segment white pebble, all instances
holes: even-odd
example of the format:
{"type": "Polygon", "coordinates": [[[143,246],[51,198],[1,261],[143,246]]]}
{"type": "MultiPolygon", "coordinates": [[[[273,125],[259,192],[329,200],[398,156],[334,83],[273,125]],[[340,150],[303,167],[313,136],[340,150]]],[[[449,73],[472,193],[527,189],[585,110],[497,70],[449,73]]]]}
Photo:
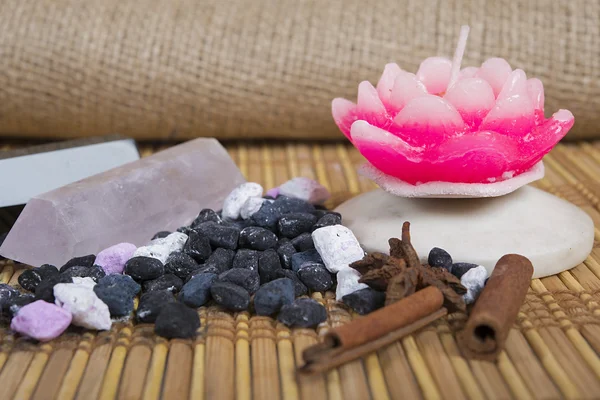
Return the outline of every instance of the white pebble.
{"type": "Polygon", "coordinates": [[[236,188],[228,195],[224,201],[222,212],[222,217],[227,220],[235,220],[239,218],[241,209],[248,199],[252,197],[261,197],[263,192],[263,187],[257,183],[248,182],[243,184],[242,184],[236,188]]]}
{"type": "Polygon", "coordinates": [[[132,257],[144,256],[158,259],[164,264],[171,253],[182,250],[188,238],[186,234],[179,232],[174,232],[164,238],[158,238],[151,241],[148,245],[137,248],[132,257]]]}
{"type": "Polygon", "coordinates": [[[343,268],[356,261],[361,260],[364,256],[364,252],[355,236],[350,229],[342,225],[334,225],[320,228],[314,231],[312,235],[315,247],[322,259],[329,272],[336,273],[343,268]]]}
{"type": "Polygon", "coordinates": [[[329,191],[315,180],[304,177],[297,177],[286,182],[279,187],[279,194],[290,197],[304,200],[312,204],[321,204],[329,199],[330,195],[329,191]]]}
{"type": "Polygon", "coordinates": [[[246,220],[252,217],[261,207],[266,200],[260,197],[249,197],[246,201],[242,206],[240,210],[240,215],[242,219],[246,220]]]}
{"type": "Polygon", "coordinates": [[[354,292],[368,287],[368,285],[358,282],[361,276],[359,272],[352,268],[348,267],[342,268],[338,271],[337,276],[336,301],[340,301],[346,295],[354,292]]]}
{"type": "Polygon", "coordinates": [[[96,284],[96,283],[92,278],[88,277],[73,277],[72,280],[73,284],[89,288],[89,289],[93,289],[93,288],[96,284]]]}
{"type": "Polygon", "coordinates": [[[472,268],[462,275],[461,280],[461,284],[467,289],[467,293],[463,297],[467,305],[474,302],[477,298],[485,285],[485,281],[488,277],[487,269],[483,266],[477,266],[479,267],[472,268]]]}
{"type": "Polygon", "coordinates": [[[72,314],[72,324],[89,329],[102,330],[110,330],[112,323],[109,310],[107,305],[99,299],[93,290],[85,284],[69,283],[61,283],[54,286],[53,290],[55,298],[55,304],[72,314]]]}

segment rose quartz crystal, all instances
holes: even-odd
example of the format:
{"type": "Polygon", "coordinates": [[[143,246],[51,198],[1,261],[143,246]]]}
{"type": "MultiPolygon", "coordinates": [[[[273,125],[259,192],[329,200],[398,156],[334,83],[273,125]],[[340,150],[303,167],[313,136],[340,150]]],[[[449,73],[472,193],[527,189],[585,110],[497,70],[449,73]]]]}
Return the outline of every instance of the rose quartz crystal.
{"type": "Polygon", "coordinates": [[[527,79],[525,72],[519,69],[513,70],[503,58],[493,58],[485,61],[480,68],[468,67],[461,70],[455,83],[447,89],[451,76],[452,62],[446,58],[433,57],[424,60],[416,74],[403,71],[397,64],[387,64],[376,88],[366,81],[359,84],[357,105],[340,97],[332,101],[332,111],[335,123],[373,167],[390,177],[414,185],[430,182],[473,183],[487,184],[513,178],[529,170],[542,159],[570,129],[574,122],[573,114],[566,110],[560,110],[549,118],[544,118],[544,92],[542,82],[535,78],[527,79]]]}
{"type": "Polygon", "coordinates": [[[226,151],[216,139],[200,138],[173,147],[142,159],[68,185],[33,198],[28,203],[0,248],[0,255],[34,266],[45,264],[62,265],[73,257],[88,254],[94,254],[116,243],[125,242],[143,246],[156,232],[165,230],[172,231],[191,222],[203,208],[220,208],[226,196],[236,187],[245,181],[241,173],[226,151]]]}

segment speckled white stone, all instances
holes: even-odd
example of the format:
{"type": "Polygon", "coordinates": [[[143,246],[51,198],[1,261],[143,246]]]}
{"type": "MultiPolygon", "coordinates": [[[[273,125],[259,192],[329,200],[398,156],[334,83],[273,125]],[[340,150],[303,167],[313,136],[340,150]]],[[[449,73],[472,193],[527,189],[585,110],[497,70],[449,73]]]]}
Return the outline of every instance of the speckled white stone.
{"type": "Polygon", "coordinates": [[[304,177],[296,177],[286,182],[279,187],[279,194],[289,197],[301,199],[313,204],[321,204],[327,200],[330,196],[329,192],[326,188],[316,181],[312,179],[304,177]]]}
{"type": "Polygon", "coordinates": [[[96,284],[96,283],[92,278],[88,277],[74,277],[73,276],[72,281],[73,284],[89,288],[89,289],[93,289],[96,284]]]}
{"type": "Polygon", "coordinates": [[[348,227],[341,225],[334,225],[320,228],[314,231],[312,236],[315,248],[321,257],[327,269],[332,273],[336,273],[350,264],[363,258],[364,252],[359,242],[353,233],[348,227]]]}
{"type": "Polygon", "coordinates": [[[346,266],[345,268],[341,268],[336,275],[337,279],[336,300],[341,301],[342,297],[346,295],[354,292],[368,287],[366,284],[357,282],[361,276],[359,272],[352,268],[346,266]]]}
{"type": "Polygon", "coordinates": [[[484,266],[490,274],[497,261],[505,254],[514,253],[523,255],[530,259],[534,267],[534,279],[555,274],[571,268],[583,262],[591,251],[594,238],[594,226],[590,216],[572,204],[533,187],[526,186],[508,195],[494,198],[466,199],[411,199],[396,197],[381,190],[377,190],[355,197],[335,209],[343,215],[345,225],[351,229],[366,250],[387,253],[389,249],[388,238],[400,236],[403,222],[410,221],[412,242],[423,262],[427,261],[428,252],[434,247],[440,247],[449,252],[455,262],[468,262],[484,266]]]}
{"type": "Polygon", "coordinates": [[[54,286],[54,293],[56,305],[71,313],[73,317],[71,323],[74,325],[83,327],[88,329],[103,330],[107,330],[111,328],[112,323],[109,310],[107,305],[99,299],[93,290],[85,284],[69,283],[61,283],[54,286]]]}
{"type": "Polygon", "coordinates": [[[181,251],[183,248],[188,238],[186,234],[178,232],[174,232],[163,238],[158,238],[153,240],[146,246],[139,247],[134,253],[132,257],[144,256],[159,259],[164,265],[168,257],[172,252],[181,251]]]}
{"type": "Polygon", "coordinates": [[[463,297],[467,305],[474,302],[477,298],[485,285],[485,281],[488,277],[487,269],[483,266],[477,266],[479,267],[472,268],[462,275],[461,279],[461,284],[467,289],[467,293],[463,297]]]}
{"type": "Polygon", "coordinates": [[[263,188],[259,183],[248,182],[242,184],[233,190],[224,200],[222,212],[222,217],[227,220],[234,220],[239,218],[241,209],[247,200],[252,197],[261,197],[263,192],[263,188]]]}
{"type": "Polygon", "coordinates": [[[242,219],[246,220],[252,217],[260,208],[266,200],[260,197],[249,197],[246,201],[242,206],[240,210],[240,215],[242,219]]]}

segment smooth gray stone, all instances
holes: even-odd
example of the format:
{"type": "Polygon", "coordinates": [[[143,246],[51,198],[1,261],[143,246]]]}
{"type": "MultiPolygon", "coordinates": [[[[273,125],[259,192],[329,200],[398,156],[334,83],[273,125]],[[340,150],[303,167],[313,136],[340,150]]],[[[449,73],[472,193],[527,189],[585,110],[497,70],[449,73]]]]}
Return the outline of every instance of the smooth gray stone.
{"type": "Polygon", "coordinates": [[[393,196],[380,189],[360,195],[340,205],[336,210],[343,215],[345,225],[351,229],[365,250],[389,253],[389,237],[400,237],[403,221],[410,221],[412,242],[422,261],[426,264],[429,251],[434,247],[443,248],[451,254],[455,262],[466,262],[483,265],[490,274],[498,259],[506,254],[515,253],[528,257],[534,265],[534,278],[552,275],[574,267],[584,261],[592,249],[594,237],[594,226],[590,216],[572,204],[533,187],[526,186],[510,194],[494,198],[464,199],[410,199],[393,196]]]}
{"type": "Polygon", "coordinates": [[[203,208],[220,208],[224,199],[232,189],[245,181],[241,173],[226,151],[216,139],[200,138],[176,146],[142,159],[71,184],[31,199],[21,214],[0,248],[0,255],[34,266],[45,264],[61,265],[73,257],[89,254],[96,254],[101,250],[118,243],[127,242],[138,246],[146,244],[155,233],[163,230],[174,231],[179,227],[189,224],[203,208]]]}

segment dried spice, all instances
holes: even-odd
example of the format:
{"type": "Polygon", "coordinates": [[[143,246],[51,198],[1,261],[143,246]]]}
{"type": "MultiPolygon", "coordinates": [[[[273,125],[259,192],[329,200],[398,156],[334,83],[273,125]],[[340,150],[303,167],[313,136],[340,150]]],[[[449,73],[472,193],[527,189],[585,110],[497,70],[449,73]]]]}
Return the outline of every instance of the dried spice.
{"type": "Polygon", "coordinates": [[[465,311],[466,307],[463,297],[467,289],[461,285],[460,280],[445,269],[421,264],[418,254],[411,243],[410,232],[410,224],[406,221],[403,225],[401,239],[395,238],[389,239],[390,251],[390,256],[380,253],[373,253],[368,255],[363,259],[352,264],[350,266],[363,274],[360,281],[377,290],[386,291],[386,305],[396,302],[428,286],[433,286],[439,289],[444,295],[444,306],[451,311],[465,311]]]}

